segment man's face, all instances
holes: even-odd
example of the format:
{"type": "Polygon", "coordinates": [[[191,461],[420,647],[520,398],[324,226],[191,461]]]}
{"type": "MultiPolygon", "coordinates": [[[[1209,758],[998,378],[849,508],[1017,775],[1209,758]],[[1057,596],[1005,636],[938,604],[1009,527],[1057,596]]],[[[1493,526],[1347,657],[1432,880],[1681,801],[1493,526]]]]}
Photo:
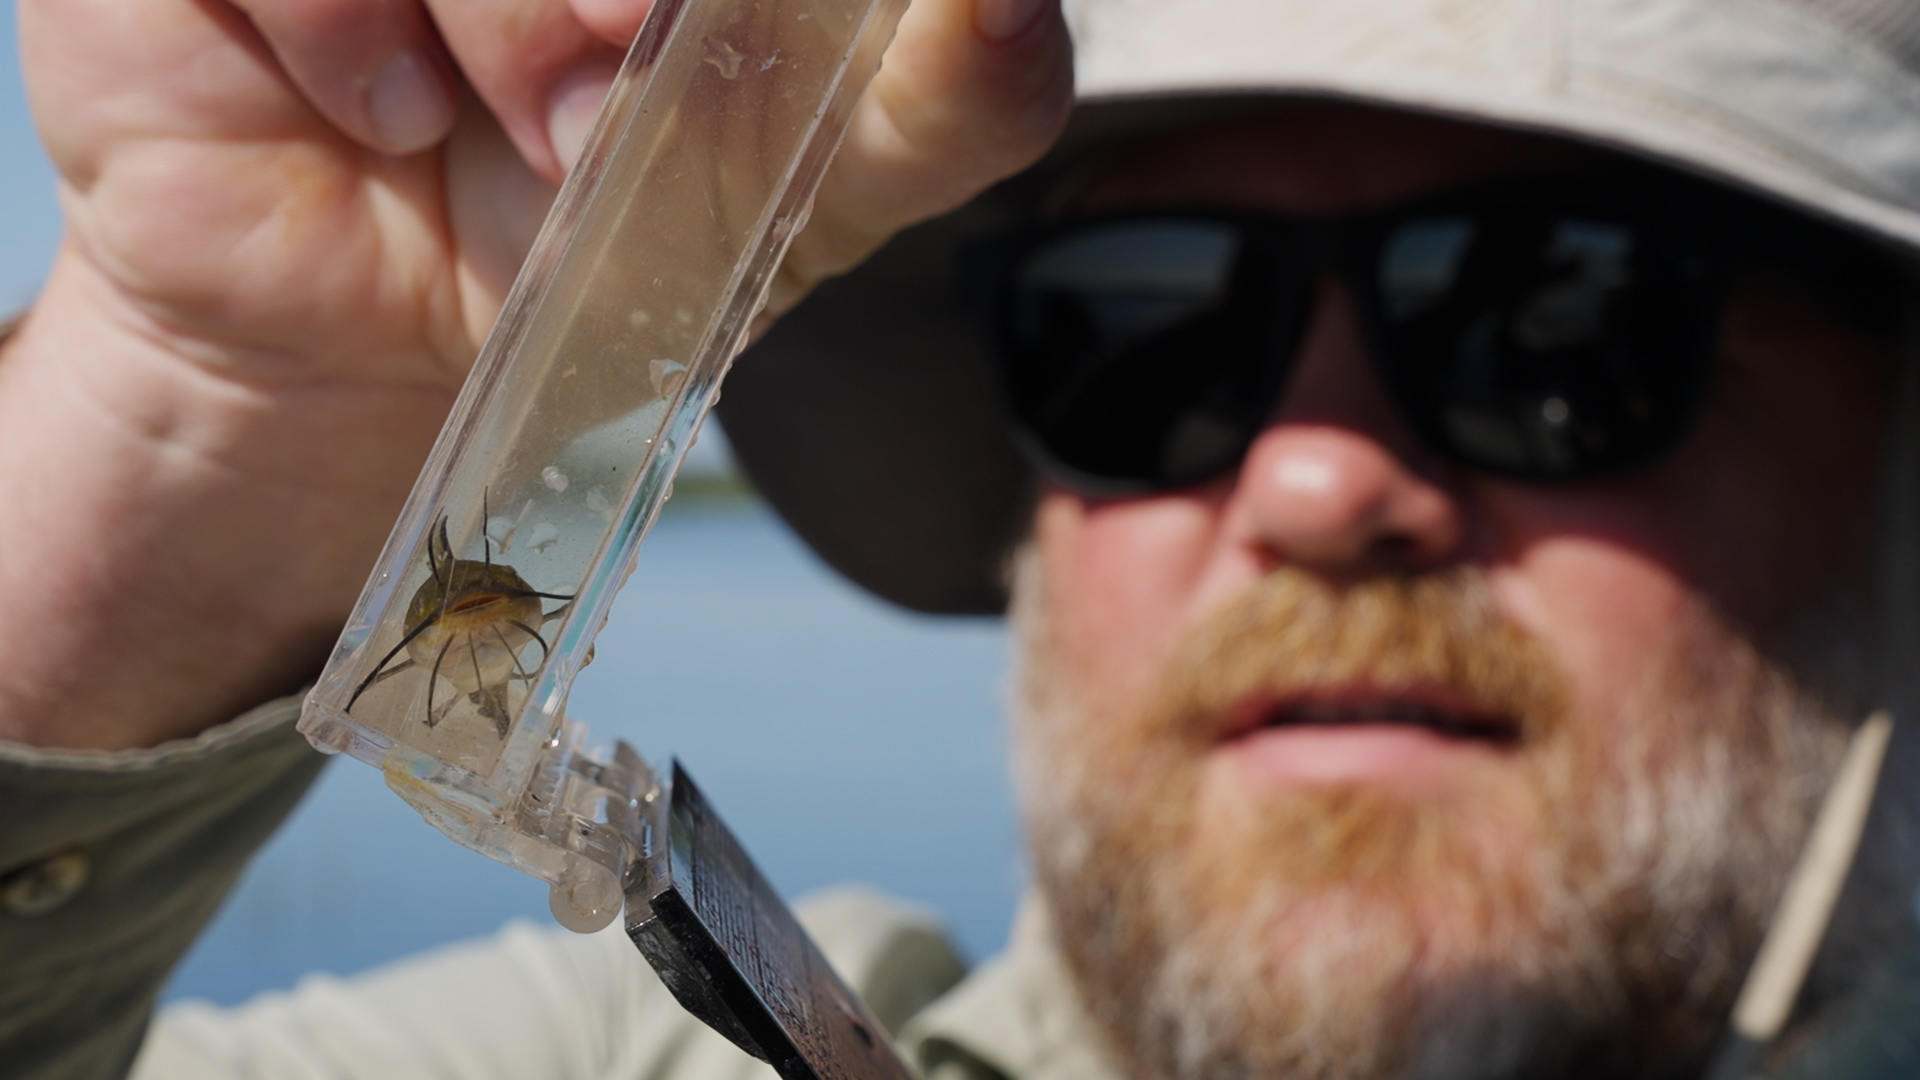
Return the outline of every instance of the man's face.
{"type": "MultiPolygon", "coordinates": [[[[1712,1038],[1856,707],[1853,638],[1869,571],[1885,366],[1875,346],[1775,273],[1742,276],[1724,315],[1713,396],[1683,444],[1656,465],[1623,478],[1556,484],[1505,481],[1446,463],[1412,435],[1379,386],[1342,286],[1324,284],[1281,403],[1235,474],[1207,486],[1153,497],[1097,501],[1058,488],[1044,493],[1017,592],[1023,648],[1021,774],[1040,875],[1068,961],[1120,1053],[1143,1071],[1342,1077],[1614,1072],[1698,1059],[1712,1038]]],[[[1121,156],[1078,196],[1078,210],[1214,206],[1302,215],[1344,214],[1499,175],[1580,166],[1584,152],[1520,135],[1355,110],[1296,112],[1162,139],[1121,156]]]]}

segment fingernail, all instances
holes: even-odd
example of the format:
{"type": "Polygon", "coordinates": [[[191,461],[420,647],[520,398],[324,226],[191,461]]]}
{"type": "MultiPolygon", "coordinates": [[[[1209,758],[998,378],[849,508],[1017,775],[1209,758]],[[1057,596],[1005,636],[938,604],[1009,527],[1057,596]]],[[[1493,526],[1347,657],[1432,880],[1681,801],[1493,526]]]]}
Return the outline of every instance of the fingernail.
{"type": "Polygon", "coordinates": [[[564,168],[570,171],[578,159],[597,119],[614,77],[615,68],[597,63],[582,67],[562,78],[557,84],[549,102],[548,113],[549,138],[555,154],[564,168]]]}
{"type": "Polygon", "coordinates": [[[974,19],[977,32],[983,37],[993,42],[1005,42],[1017,36],[1032,25],[1047,0],[977,0],[974,19]]]}
{"type": "Polygon", "coordinates": [[[454,121],[455,101],[432,65],[420,53],[409,50],[396,54],[378,71],[368,86],[368,111],[374,132],[388,150],[398,153],[410,153],[430,147],[443,139],[454,121]]]}

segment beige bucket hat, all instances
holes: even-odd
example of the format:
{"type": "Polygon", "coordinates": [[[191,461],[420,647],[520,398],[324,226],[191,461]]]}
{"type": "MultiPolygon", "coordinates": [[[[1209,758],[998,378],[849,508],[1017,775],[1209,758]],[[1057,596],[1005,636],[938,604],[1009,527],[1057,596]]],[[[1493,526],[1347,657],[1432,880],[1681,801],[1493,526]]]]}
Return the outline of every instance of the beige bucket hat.
{"type": "Polygon", "coordinates": [[[1769,197],[1912,253],[1920,252],[1920,0],[1085,0],[1069,3],[1080,102],[1059,147],[1034,170],[989,192],[961,211],[902,234],[860,269],[822,287],[734,366],[720,412],[742,466],[765,497],[830,565],[877,595],[918,611],[991,614],[1005,608],[1004,558],[1026,526],[1035,480],[1004,432],[983,328],[962,297],[957,252],[1027,217],[1052,178],[1099,143],[1230,110],[1308,98],[1356,102],[1551,134],[1650,160],[1769,197]]]}

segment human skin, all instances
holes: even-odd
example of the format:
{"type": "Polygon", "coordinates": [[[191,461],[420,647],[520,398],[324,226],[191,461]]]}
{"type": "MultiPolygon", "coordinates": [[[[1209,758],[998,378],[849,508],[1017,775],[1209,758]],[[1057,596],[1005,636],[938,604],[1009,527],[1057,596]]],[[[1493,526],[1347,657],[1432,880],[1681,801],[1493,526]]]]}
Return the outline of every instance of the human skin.
{"type": "MultiPolygon", "coordinates": [[[[1171,653],[1205,617],[1274,568],[1292,565],[1336,583],[1377,574],[1417,574],[1466,565],[1484,568],[1500,611],[1537,640],[1564,677],[1571,713],[1625,734],[1628,699],[1692,645],[1703,615],[1748,633],[1763,651],[1791,648],[1786,639],[1836,593],[1857,596],[1870,586],[1872,511],[1889,377],[1883,350],[1779,275],[1754,271],[1742,277],[1724,315],[1719,369],[1711,399],[1685,443],[1657,465],[1623,477],[1562,485],[1507,482],[1447,463],[1423,447],[1395,414],[1369,364],[1343,288],[1324,283],[1284,399],[1234,475],[1203,487],[1152,497],[1097,501],[1055,487],[1043,493],[1034,527],[1045,609],[1063,681],[1088,717],[1119,716],[1150,694],[1171,653]]],[[[1578,165],[1593,154],[1541,138],[1347,107],[1300,110],[1154,141],[1122,156],[1078,197],[1084,210],[1209,205],[1306,215],[1347,213],[1494,176],[1578,165]]],[[[1272,797],[1331,783],[1389,788],[1408,797],[1440,800],[1469,792],[1493,805],[1522,799],[1514,763],[1500,744],[1386,724],[1238,731],[1223,721],[1221,741],[1206,753],[1196,834],[1244,816],[1272,797]]],[[[1380,687],[1326,687],[1328,699],[1362,702],[1391,699],[1380,687]]]]}
{"type": "MultiPolygon", "coordinates": [[[[115,750],[187,736],[311,679],[338,632],[647,4],[636,0],[20,0],[20,44],[34,116],[59,173],[66,234],[45,287],[0,362],[1,586],[32,612],[0,627],[0,739],[49,746],[115,750]]],[[[1032,160],[1049,145],[1070,104],[1070,55],[1056,0],[915,0],[773,287],[774,308],[792,303],[818,278],[845,269],[899,228],[947,209],[1032,160]]]]}

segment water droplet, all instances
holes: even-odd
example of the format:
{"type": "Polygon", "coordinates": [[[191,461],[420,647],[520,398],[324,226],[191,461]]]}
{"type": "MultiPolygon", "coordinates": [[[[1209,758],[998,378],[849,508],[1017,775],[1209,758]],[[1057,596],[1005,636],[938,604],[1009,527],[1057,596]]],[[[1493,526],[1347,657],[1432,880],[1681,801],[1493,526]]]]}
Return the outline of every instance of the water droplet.
{"type": "Polygon", "coordinates": [[[551,465],[542,469],[540,475],[544,484],[555,492],[564,492],[569,484],[569,477],[556,467],[551,465]]]}
{"type": "Polygon", "coordinates": [[[670,359],[654,359],[649,364],[649,378],[655,394],[660,397],[670,397],[677,393],[684,381],[687,371],[686,365],[670,359]]]}
{"type": "Polygon", "coordinates": [[[586,493],[585,502],[587,509],[600,515],[610,524],[613,517],[613,505],[599,489],[593,488],[586,493]]]}
{"type": "Polygon", "coordinates": [[[512,518],[504,516],[493,516],[486,521],[484,529],[486,537],[493,543],[497,552],[504,553],[510,550],[516,524],[512,518]]]}
{"type": "Polygon", "coordinates": [[[725,79],[732,80],[738,77],[745,55],[720,38],[711,37],[706,40],[709,55],[704,58],[706,63],[712,64],[725,79]]]}

